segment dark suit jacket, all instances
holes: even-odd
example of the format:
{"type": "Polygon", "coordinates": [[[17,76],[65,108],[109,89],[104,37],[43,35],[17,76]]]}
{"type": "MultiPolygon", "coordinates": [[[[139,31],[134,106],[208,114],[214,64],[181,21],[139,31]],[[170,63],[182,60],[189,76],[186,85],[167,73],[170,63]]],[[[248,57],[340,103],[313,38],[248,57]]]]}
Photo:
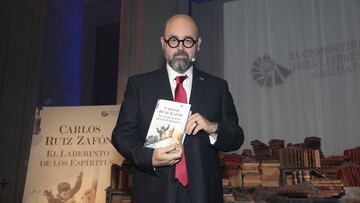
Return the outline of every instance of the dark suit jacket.
{"type": "MultiPolygon", "coordinates": [[[[176,187],[174,175],[175,166],[159,167],[154,170],[152,163],[152,157],[153,149],[143,147],[150,122],[158,99],[162,99],[173,100],[166,67],[159,70],[144,74],[130,77],[127,84],[122,105],[117,123],[112,135],[112,142],[116,149],[128,160],[135,164],[134,183],[132,194],[132,201],[135,203],[174,203],[176,196],[176,187]]],[[[238,125],[238,117],[226,81],[220,79],[194,68],[191,94],[190,99],[191,109],[192,113],[199,113],[205,117],[210,121],[219,123],[220,131],[218,135],[217,140],[214,144],[210,144],[209,136],[205,132],[201,131],[195,136],[186,136],[184,143],[184,151],[185,155],[189,181],[189,189],[193,203],[218,203],[223,202],[222,183],[222,178],[220,165],[218,155],[218,151],[231,151],[239,149],[243,142],[244,137],[242,128],[238,125]]]]}

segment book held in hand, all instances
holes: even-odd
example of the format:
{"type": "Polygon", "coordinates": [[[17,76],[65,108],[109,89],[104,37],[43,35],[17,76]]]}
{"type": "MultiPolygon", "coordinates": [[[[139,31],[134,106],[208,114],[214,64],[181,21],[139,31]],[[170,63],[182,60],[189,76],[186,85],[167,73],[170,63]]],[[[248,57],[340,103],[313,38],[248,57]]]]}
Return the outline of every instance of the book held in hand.
{"type": "Polygon", "coordinates": [[[178,152],[181,148],[184,138],[185,138],[184,133],[186,125],[187,120],[190,114],[190,104],[181,103],[167,100],[159,99],[155,108],[154,112],[148,132],[146,138],[145,147],[154,148],[159,148],[164,147],[175,144],[178,145],[174,151],[178,152]]]}

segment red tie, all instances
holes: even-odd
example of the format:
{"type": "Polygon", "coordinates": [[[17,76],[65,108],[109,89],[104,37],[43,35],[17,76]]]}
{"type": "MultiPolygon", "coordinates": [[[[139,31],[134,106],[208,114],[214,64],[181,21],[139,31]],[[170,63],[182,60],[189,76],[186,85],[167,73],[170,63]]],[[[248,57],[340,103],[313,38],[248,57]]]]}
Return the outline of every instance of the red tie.
{"type": "MultiPolygon", "coordinates": [[[[188,184],[188,177],[187,173],[185,157],[184,152],[184,145],[183,147],[183,151],[181,160],[176,164],[175,173],[175,177],[183,186],[187,186],[188,184]]],[[[177,86],[176,85],[175,92],[175,100],[176,102],[187,103],[187,97],[186,92],[182,84],[183,82],[187,77],[186,75],[184,76],[179,76],[175,78],[177,86]]]]}

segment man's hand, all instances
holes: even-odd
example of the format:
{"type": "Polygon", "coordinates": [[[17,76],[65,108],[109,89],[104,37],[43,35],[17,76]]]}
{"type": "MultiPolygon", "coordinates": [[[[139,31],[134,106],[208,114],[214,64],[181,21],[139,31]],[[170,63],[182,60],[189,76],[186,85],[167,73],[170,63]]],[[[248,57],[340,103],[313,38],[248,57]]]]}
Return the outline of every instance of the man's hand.
{"type": "Polygon", "coordinates": [[[188,118],[186,126],[186,134],[191,135],[195,135],[201,130],[205,131],[207,134],[211,134],[216,132],[218,125],[217,123],[211,122],[207,120],[207,119],[198,113],[195,113],[188,118]]]}
{"type": "Polygon", "coordinates": [[[47,198],[52,198],[53,196],[52,191],[50,190],[45,190],[44,192],[44,196],[49,197],[47,198]]]}
{"type": "Polygon", "coordinates": [[[154,167],[165,166],[170,166],[175,164],[180,161],[181,157],[181,152],[176,153],[172,152],[176,149],[176,145],[169,145],[171,146],[160,148],[154,149],[152,157],[152,164],[154,167]]]}

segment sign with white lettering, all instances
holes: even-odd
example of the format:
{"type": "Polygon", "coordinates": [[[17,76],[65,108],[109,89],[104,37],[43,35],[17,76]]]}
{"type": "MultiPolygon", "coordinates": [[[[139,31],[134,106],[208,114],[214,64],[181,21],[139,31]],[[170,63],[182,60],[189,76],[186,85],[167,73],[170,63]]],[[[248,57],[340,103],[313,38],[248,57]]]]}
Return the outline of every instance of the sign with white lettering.
{"type": "Polygon", "coordinates": [[[105,202],[105,190],[110,184],[111,168],[112,164],[120,164],[123,159],[111,144],[111,134],[116,122],[119,111],[119,106],[112,106],[63,107],[45,107],[36,111],[31,149],[23,200],[24,203],[53,203],[57,202],[86,203],[105,202]]]}

